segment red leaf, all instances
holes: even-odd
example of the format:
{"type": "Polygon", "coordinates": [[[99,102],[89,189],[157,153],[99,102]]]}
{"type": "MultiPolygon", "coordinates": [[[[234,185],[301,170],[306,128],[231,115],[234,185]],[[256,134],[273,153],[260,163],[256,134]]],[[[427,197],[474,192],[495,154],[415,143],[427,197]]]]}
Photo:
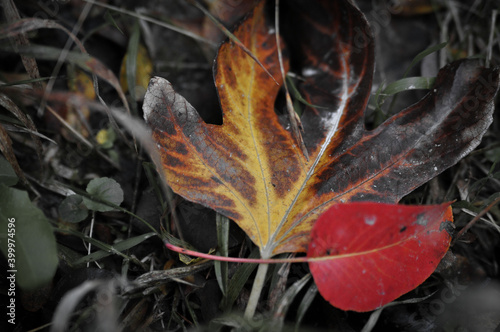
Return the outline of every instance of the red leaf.
{"type": "Polygon", "coordinates": [[[312,230],[312,240],[308,249],[308,258],[316,258],[309,262],[311,272],[322,296],[334,306],[343,310],[366,311],[373,310],[390,302],[418,286],[430,276],[448,249],[451,238],[447,231],[453,219],[450,203],[426,206],[411,206],[365,202],[336,204],[319,217],[312,230]]]}

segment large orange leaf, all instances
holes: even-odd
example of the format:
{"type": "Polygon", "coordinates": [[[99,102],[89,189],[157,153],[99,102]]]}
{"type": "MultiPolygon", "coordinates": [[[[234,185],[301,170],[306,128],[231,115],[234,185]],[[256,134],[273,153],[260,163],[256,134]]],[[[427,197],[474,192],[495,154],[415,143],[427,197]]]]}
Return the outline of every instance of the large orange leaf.
{"type": "Polygon", "coordinates": [[[448,250],[451,238],[449,232],[453,218],[450,204],[423,206],[411,206],[365,202],[336,204],[320,216],[314,226],[311,235],[312,239],[308,250],[309,266],[319,291],[332,305],[343,310],[370,311],[388,303],[418,286],[430,276],[448,250]]]}
{"type": "MultiPolygon", "coordinates": [[[[492,120],[493,105],[492,100],[498,88],[498,70],[479,68],[475,61],[463,61],[451,64],[440,71],[434,89],[418,103],[400,112],[373,131],[364,130],[363,113],[370,95],[374,61],[372,36],[364,16],[348,1],[317,0],[307,2],[293,1],[284,13],[290,35],[288,48],[292,66],[305,77],[301,90],[312,103],[326,108],[306,108],[301,118],[304,129],[303,135],[310,159],[304,156],[289,130],[287,116],[275,113],[274,104],[279,88],[273,79],[241,49],[228,40],[220,46],[214,69],[215,81],[223,112],[223,125],[206,124],[191,105],[173,89],[167,80],[157,77],[151,80],[143,107],[145,119],[153,130],[153,138],[158,144],[167,181],[173,190],[187,199],[206,205],[234,220],[260,248],[262,257],[267,258],[277,253],[306,251],[313,222],[333,203],[366,200],[395,203],[402,197],[455,163],[477,146],[492,120]]],[[[262,63],[279,83],[280,79],[275,30],[266,18],[263,1],[233,33],[262,63]]]]}

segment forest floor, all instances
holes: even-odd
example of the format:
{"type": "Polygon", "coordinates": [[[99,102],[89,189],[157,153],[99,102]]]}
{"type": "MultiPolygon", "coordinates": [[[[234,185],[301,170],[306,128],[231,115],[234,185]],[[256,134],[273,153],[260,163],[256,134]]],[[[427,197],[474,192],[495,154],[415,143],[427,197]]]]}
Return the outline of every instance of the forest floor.
{"type": "MultiPolygon", "coordinates": [[[[402,199],[403,204],[434,204],[453,201],[453,213],[457,232],[480,213],[484,213],[467,234],[453,244],[438,271],[395,303],[374,311],[361,313],[336,309],[319,295],[305,263],[271,265],[254,318],[248,319],[243,316],[250,295],[257,264],[230,263],[226,265],[180,255],[166,249],[162,239],[168,232],[203,253],[214,252],[220,242],[221,218],[214,210],[188,201],[164,188],[142,140],[135,140],[128,129],[105,108],[125,109],[142,122],[142,102],[151,76],[165,77],[208,123],[223,123],[211,68],[220,43],[226,37],[192,1],[86,1],[74,0],[20,1],[2,0],[3,7],[0,52],[0,135],[1,145],[0,168],[0,198],[14,192],[28,194],[27,198],[9,203],[0,201],[0,215],[8,228],[7,218],[16,218],[18,236],[21,232],[21,215],[31,219],[31,234],[17,241],[17,263],[31,265],[30,276],[17,276],[15,325],[2,318],[3,331],[269,331],[380,331],[500,331],[500,211],[497,200],[500,195],[500,124],[498,95],[492,122],[478,147],[467,156],[402,199]],[[69,38],[69,31],[96,62],[80,56],[83,50],[69,38]],[[310,280],[290,298],[284,297],[303,280],[310,280]],[[220,268],[227,268],[228,279],[220,280],[220,268]],[[35,17],[46,21],[26,21],[35,17]],[[136,81],[131,90],[126,83],[136,81]],[[98,81],[99,96],[94,90],[98,81]]],[[[375,69],[370,101],[365,112],[365,127],[374,129],[383,120],[420,100],[429,90],[403,86],[403,92],[388,96],[381,104],[379,92],[389,84],[406,77],[435,77],[439,69],[460,58],[477,58],[486,67],[500,66],[500,4],[493,0],[458,1],[446,0],[392,1],[360,0],[355,2],[369,21],[375,40],[375,69]],[[439,44],[435,51],[410,66],[419,53],[439,44]]],[[[204,5],[231,29],[251,6],[243,0],[217,0],[204,5]]],[[[258,257],[256,246],[234,222],[230,221],[227,245],[230,257],[258,257]]],[[[4,309],[11,302],[7,255],[1,259],[1,302],[4,309]]]]}

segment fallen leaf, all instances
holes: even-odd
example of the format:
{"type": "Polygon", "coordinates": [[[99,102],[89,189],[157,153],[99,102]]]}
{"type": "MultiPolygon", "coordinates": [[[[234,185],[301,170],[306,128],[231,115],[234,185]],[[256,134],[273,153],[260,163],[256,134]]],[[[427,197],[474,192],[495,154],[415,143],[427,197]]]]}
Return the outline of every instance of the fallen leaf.
{"type": "Polygon", "coordinates": [[[382,306],[415,288],[428,278],[435,269],[449,248],[451,237],[442,225],[453,221],[453,217],[450,202],[441,205],[411,206],[365,202],[335,204],[316,221],[311,234],[312,239],[307,254],[309,258],[319,257],[309,261],[309,267],[321,295],[334,306],[343,310],[370,311],[382,306]]]}
{"type": "MultiPolygon", "coordinates": [[[[86,189],[87,193],[91,195],[91,197],[100,200],[119,206],[123,201],[124,196],[123,191],[119,183],[113,179],[104,177],[91,180],[88,184],[86,189]]],[[[82,197],[83,199],[83,203],[88,209],[97,211],[102,212],[106,212],[115,210],[114,208],[105,204],[94,201],[86,197],[82,197]]]]}
{"type": "MultiPolygon", "coordinates": [[[[312,105],[318,105],[324,108],[305,108],[301,118],[304,130],[303,138],[309,155],[308,162],[292,136],[286,115],[278,115],[274,109],[279,87],[248,55],[230,41],[221,44],[215,63],[215,81],[223,112],[223,125],[206,124],[191,105],[175,91],[167,80],[157,77],[152,79],[146,95],[143,109],[162,158],[163,171],[170,188],[185,198],[212,208],[236,222],[260,249],[263,259],[279,253],[306,251],[315,219],[334,203],[369,200],[378,202],[395,203],[405,195],[456,163],[478,145],[492,119],[493,99],[498,89],[499,70],[479,68],[477,61],[467,60],[452,63],[441,70],[431,91],[418,103],[400,112],[372,131],[364,129],[364,110],[370,95],[374,63],[373,38],[369,26],[361,12],[348,1],[324,1],[288,2],[284,26],[291,27],[285,37],[292,36],[284,53],[285,71],[289,67],[287,53],[295,70],[301,72],[305,80],[300,86],[301,92],[312,105]]],[[[273,24],[266,21],[262,1],[233,33],[281,83],[273,24]]]]}
{"type": "Polygon", "coordinates": [[[66,197],[61,203],[58,209],[59,215],[62,220],[66,222],[73,223],[77,223],[85,219],[88,215],[88,211],[87,207],[83,204],[83,197],[75,194],[76,195],[71,195],[66,197]]]}

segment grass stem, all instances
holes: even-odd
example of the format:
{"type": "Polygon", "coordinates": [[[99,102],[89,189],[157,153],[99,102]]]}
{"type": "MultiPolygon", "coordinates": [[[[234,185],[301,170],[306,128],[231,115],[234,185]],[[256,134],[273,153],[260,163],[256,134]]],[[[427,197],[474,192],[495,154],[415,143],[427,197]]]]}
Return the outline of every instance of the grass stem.
{"type": "Polygon", "coordinates": [[[265,279],[269,265],[270,264],[259,264],[256,276],[254,281],[249,300],[247,304],[245,312],[244,317],[249,320],[253,318],[263,288],[265,283],[265,279]]]}

